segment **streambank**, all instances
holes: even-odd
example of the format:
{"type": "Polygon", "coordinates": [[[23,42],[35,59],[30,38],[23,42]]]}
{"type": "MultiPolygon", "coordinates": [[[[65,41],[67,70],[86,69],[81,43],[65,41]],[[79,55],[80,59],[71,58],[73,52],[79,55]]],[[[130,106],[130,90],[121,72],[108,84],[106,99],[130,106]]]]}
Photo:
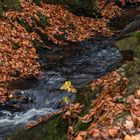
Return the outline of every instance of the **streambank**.
{"type": "MultiPolygon", "coordinates": [[[[66,140],[68,132],[69,122],[64,119],[64,117],[65,111],[53,116],[45,121],[44,121],[37,125],[27,130],[23,130],[14,135],[10,136],[12,137],[7,138],[7,140],[25,140],[23,139],[30,140],[40,140],[38,139],[45,140],[66,140]]],[[[139,65],[140,65],[139,61],[140,61],[139,55],[140,45],[139,47],[140,41],[140,36],[139,32],[135,32],[129,37],[125,38],[121,40],[116,43],[118,45],[119,49],[123,51],[125,50],[129,50],[133,51],[133,56],[131,56],[132,60],[126,59],[128,60],[124,59],[124,64],[119,69],[123,77],[127,77],[129,79],[129,83],[127,89],[123,95],[124,96],[117,101],[120,103],[126,102],[122,99],[124,98],[126,99],[129,95],[134,95],[135,91],[140,88],[139,87],[140,82],[139,79],[139,65]],[[128,45],[127,43],[130,41],[128,45]]],[[[80,118],[86,114],[87,114],[93,99],[98,98],[97,96],[96,98],[97,92],[98,94],[100,90],[93,91],[89,85],[88,83],[87,85],[83,86],[76,95],[75,102],[76,103],[80,103],[84,105],[82,111],[77,115],[81,116],[78,118],[80,118]]],[[[76,134],[87,129],[91,124],[92,120],[87,123],[83,122],[76,118],[75,121],[73,118],[74,126],[74,131],[76,131],[75,135],[76,134]]],[[[120,120],[125,118],[124,116],[130,115],[129,114],[128,109],[125,114],[123,114],[124,112],[117,117],[117,119],[119,118],[120,120]]],[[[122,86],[120,90],[121,92],[122,90],[122,86]]],[[[120,84],[116,85],[119,86],[119,85],[120,84]]]]}
{"type": "MultiPolygon", "coordinates": [[[[20,95],[29,96],[33,101],[27,104],[21,103],[22,107],[20,111],[13,112],[8,110],[2,110],[1,124],[2,128],[1,138],[3,138],[10,133],[21,127],[25,127],[26,123],[32,122],[36,122],[36,118],[41,116],[58,110],[62,108],[59,103],[60,100],[63,100],[63,97],[69,96],[73,99],[69,94],[75,95],[76,94],[68,93],[65,91],[61,91],[60,88],[63,83],[68,80],[72,81],[76,88],[84,87],[85,82],[89,82],[102,76],[116,69],[120,63],[122,57],[118,48],[114,44],[114,40],[107,40],[96,43],[92,40],[82,41],[84,42],[79,42],[79,46],[81,46],[86,49],[83,50],[71,55],[65,59],[55,62],[50,62],[48,66],[44,65],[44,70],[46,70],[42,72],[42,77],[31,86],[29,86],[28,84],[29,80],[25,80],[25,82],[21,82],[21,85],[28,85],[25,89],[21,86],[19,88],[17,81],[17,88],[15,88],[15,92],[20,95]]],[[[36,138],[43,139],[42,134],[45,138],[52,139],[51,129],[55,130],[55,128],[59,129],[58,125],[59,126],[65,126],[63,122],[59,121],[61,114],[51,119],[53,122],[52,124],[50,120],[45,123],[41,123],[40,131],[34,130],[37,126],[28,130],[24,130],[23,135],[19,133],[19,135],[13,136],[14,139],[18,138],[19,139],[23,139],[19,137],[22,135],[24,139],[28,139],[28,135],[30,134],[29,138],[31,138],[33,132],[37,135],[36,138]],[[51,134],[46,134],[47,124],[51,127],[47,132],[51,134]]],[[[58,137],[61,139],[65,139],[67,134],[63,134],[58,137]]],[[[58,132],[62,131],[54,131],[54,135],[58,135],[58,132]]],[[[68,127],[64,127],[64,133],[67,128],[68,127]]],[[[94,92],[91,98],[92,100],[94,96],[94,92]]],[[[83,101],[83,97],[78,99],[83,101]]],[[[82,92],[78,92],[76,95],[79,94],[82,92]]],[[[88,99],[88,104],[90,102],[88,99]]],[[[14,104],[14,101],[11,103],[14,104]]],[[[13,88],[14,90],[14,85],[13,88]]],[[[41,60],[42,63],[42,59],[41,60]]]]}

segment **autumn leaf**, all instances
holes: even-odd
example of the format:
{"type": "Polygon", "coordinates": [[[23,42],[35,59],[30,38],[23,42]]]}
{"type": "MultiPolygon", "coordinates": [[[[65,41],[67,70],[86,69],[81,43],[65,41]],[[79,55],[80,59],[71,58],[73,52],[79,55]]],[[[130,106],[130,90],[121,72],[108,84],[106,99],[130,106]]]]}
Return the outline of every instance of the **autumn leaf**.
{"type": "Polygon", "coordinates": [[[71,81],[66,81],[61,87],[60,89],[63,90],[65,90],[69,92],[76,93],[77,91],[72,84],[71,81]]]}

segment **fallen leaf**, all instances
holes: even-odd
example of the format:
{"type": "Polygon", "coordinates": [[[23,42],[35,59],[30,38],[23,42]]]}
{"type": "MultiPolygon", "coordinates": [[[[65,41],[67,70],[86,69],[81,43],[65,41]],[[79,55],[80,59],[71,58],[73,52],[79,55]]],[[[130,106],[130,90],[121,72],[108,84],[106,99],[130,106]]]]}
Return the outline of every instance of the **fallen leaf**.
{"type": "Polygon", "coordinates": [[[134,127],[134,124],[132,120],[126,120],[125,125],[124,123],[125,128],[130,130],[131,129],[134,127]]]}
{"type": "Polygon", "coordinates": [[[109,128],[108,131],[109,135],[113,137],[115,137],[117,134],[118,130],[115,128],[109,128]]]}

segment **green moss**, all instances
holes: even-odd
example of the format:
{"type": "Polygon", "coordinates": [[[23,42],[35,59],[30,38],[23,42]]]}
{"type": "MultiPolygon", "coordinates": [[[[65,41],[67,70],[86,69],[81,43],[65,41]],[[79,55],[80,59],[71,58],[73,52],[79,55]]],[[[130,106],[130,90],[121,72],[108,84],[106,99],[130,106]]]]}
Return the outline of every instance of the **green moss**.
{"type": "MultiPolygon", "coordinates": [[[[26,23],[26,21],[24,21],[24,19],[21,19],[17,21],[21,24],[28,32],[33,32],[33,31],[36,32],[40,37],[42,39],[43,43],[47,44],[50,43],[50,41],[48,41],[48,36],[45,34],[40,32],[38,29],[35,29],[34,27],[29,25],[28,23],[26,23]]],[[[38,23],[40,26],[41,27],[44,28],[46,25],[45,25],[46,23],[43,23],[43,21],[41,21],[42,24],[40,24],[38,23]]],[[[35,20],[35,18],[34,17],[32,17],[33,20],[35,20]]],[[[39,46],[40,46],[40,44],[42,44],[42,43],[39,43],[39,46]]],[[[38,45],[35,46],[38,48],[38,45]]],[[[42,46],[42,45],[41,46],[42,46]]]]}
{"type": "Polygon", "coordinates": [[[123,118],[131,113],[129,111],[125,111],[123,112],[118,116],[116,116],[118,117],[113,120],[113,124],[116,124],[114,123],[118,122],[118,120],[125,119],[123,118]]]}
{"type": "Polygon", "coordinates": [[[97,89],[94,91],[91,90],[90,83],[88,83],[82,87],[80,92],[82,92],[82,94],[78,93],[80,94],[77,93],[76,95],[75,102],[78,102],[84,105],[84,107],[81,112],[79,116],[79,118],[76,123],[74,127],[75,132],[81,131],[82,130],[86,130],[90,125],[92,121],[92,119],[87,123],[85,123],[81,121],[81,117],[82,117],[87,114],[91,106],[91,102],[96,96],[98,92],[99,94],[99,89],[97,89]]]}
{"type": "Polygon", "coordinates": [[[23,20],[25,19],[19,19],[18,21],[27,31],[28,32],[33,32],[33,28],[27,23],[23,20]]]}
{"type": "Polygon", "coordinates": [[[6,139],[9,140],[66,140],[66,136],[68,127],[67,121],[66,123],[61,117],[62,114],[57,114],[59,115],[54,116],[50,119],[45,122],[41,123],[38,125],[28,130],[23,130],[14,135],[9,137],[9,138],[6,139]]]}
{"type": "MultiPolygon", "coordinates": [[[[47,17],[43,15],[40,13],[38,13],[38,15],[40,19],[38,22],[33,16],[32,19],[33,20],[37,23],[38,27],[42,27],[40,28],[45,29],[46,26],[50,26],[49,21],[48,23],[47,17]]],[[[34,27],[32,27],[23,19],[19,19],[18,21],[28,32],[32,32],[35,31],[34,27]]]]}
{"type": "Polygon", "coordinates": [[[60,35],[59,34],[55,34],[54,36],[56,39],[61,41],[62,39],[63,41],[66,40],[64,34],[60,35]]]}
{"type": "Polygon", "coordinates": [[[14,10],[21,10],[20,1],[18,0],[4,0],[2,1],[0,0],[0,17],[3,17],[4,16],[4,12],[11,9],[14,10]]]}
{"type": "Polygon", "coordinates": [[[0,5],[0,19],[3,15],[3,10],[1,4],[0,5]]]}
{"type": "Polygon", "coordinates": [[[16,50],[20,48],[20,46],[16,43],[13,44],[13,49],[15,49],[16,50]]]}
{"type": "Polygon", "coordinates": [[[131,77],[133,75],[134,69],[133,65],[129,65],[127,69],[127,71],[125,71],[126,78],[127,77],[131,77]]]}
{"type": "Polygon", "coordinates": [[[36,29],[35,30],[35,31],[40,37],[44,44],[48,45],[50,42],[48,39],[49,38],[48,35],[45,34],[36,29]]]}
{"type": "Polygon", "coordinates": [[[40,13],[36,14],[39,16],[40,20],[35,22],[37,23],[37,25],[43,29],[45,29],[46,26],[50,26],[50,22],[49,24],[47,17],[44,15],[40,13]]]}
{"type": "Polygon", "coordinates": [[[36,53],[41,57],[42,54],[44,54],[48,53],[48,51],[45,47],[44,49],[44,45],[42,41],[41,43],[40,41],[35,39],[35,40],[32,41],[33,43],[34,48],[36,49],[36,53]]]}
{"type": "Polygon", "coordinates": [[[72,24],[69,24],[68,28],[74,30],[76,29],[74,28],[76,28],[74,24],[70,23],[72,24]]]}
{"type": "Polygon", "coordinates": [[[2,9],[7,10],[11,9],[16,10],[21,10],[20,1],[18,0],[5,0],[1,2],[2,5],[2,9]]]}
{"type": "Polygon", "coordinates": [[[74,128],[75,131],[78,132],[84,130],[85,130],[90,126],[92,121],[91,121],[87,123],[83,123],[80,119],[76,124],[74,128]]]}
{"type": "Polygon", "coordinates": [[[139,34],[136,33],[138,32],[134,32],[134,33],[130,35],[132,36],[123,39],[118,42],[117,43],[118,46],[120,50],[133,50],[134,52],[134,58],[132,62],[128,64],[123,65],[122,67],[122,71],[129,80],[128,90],[127,91],[125,95],[126,98],[127,96],[133,94],[131,93],[135,93],[135,90],[139,87],[140,83],[139,72],[140,74],[140,38],[139,34]]]}
{"type": "Polygon", "coordinates": [[[134,32],[135,38],[136,36],[139,40],[140,38],[140,32],[136,32],[135,34],[134,32]]]}
{"type": "Polygon", "coordinates": [[[39,6],[41,6],[41,1],[39,0],[33,0],[33,2],[34,2],[39,6]]]}
{"type": "MultiPolygon", "coordinates": [[[[55,116],[54,116],[48,120],[39,124],[36,126],[28,130],[24,130],[20,131],[14,135],[11,136],[6,139],[8,140],[64,140],[68,139],[66,138],[68,127],[69,126],[68,121],[65,121],[62,117],[63,113],[62,115],[61,113],[55,116]]],[[[77,93],[76,95],[75,102],[79,102],[82,104],[84,104],[84,109],[83,107],[82,111],[79,116],[81,117],[88,113],[89,107],[90,109],[91,101],[94,97],[95,99],[95,95],[97,91],[95,92],[91,91],[91,89],[89,85],[85,85],[82,89],[83,92],[81,93],[85,93],[86,90],[86,98],[84,94],[77,93]]],[[[87,123],[83,123],[80,118],[74,121],[76,122],[74,129],[77,132],[81,130],[84,130],[88,128],[91,122],[91,121],[87,123]]]]}
{"type": "Polygon", "coordinates": [[[20,11],[21,9],[20,1],[18,0],[17,1],[15,4],[15,0],[13,0],[13,8],[16,10],[20,11]]]}

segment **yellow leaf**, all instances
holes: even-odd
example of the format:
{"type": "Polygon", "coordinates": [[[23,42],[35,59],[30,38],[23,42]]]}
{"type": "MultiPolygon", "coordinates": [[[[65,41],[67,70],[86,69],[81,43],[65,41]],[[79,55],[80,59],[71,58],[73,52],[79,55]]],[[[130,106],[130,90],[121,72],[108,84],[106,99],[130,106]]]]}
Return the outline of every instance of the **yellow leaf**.
{"type": "Polygon", "coordinates": [[[60,89],[63,90],[65,90],[69,92],[76,93],[77,91],[73,86],[71,82],[72,81],[66,81],[61,87],[60,89]]]}

